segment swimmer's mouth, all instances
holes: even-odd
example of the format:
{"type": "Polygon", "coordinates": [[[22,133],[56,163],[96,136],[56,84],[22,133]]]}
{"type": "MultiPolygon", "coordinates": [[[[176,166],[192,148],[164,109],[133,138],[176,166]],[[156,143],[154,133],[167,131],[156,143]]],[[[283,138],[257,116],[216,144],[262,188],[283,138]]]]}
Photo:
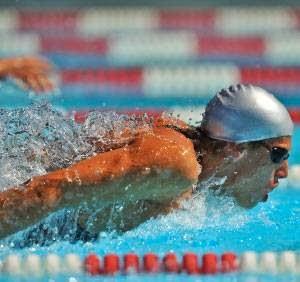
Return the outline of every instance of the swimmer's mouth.
{"type": "Polygon", "coordinates": [[[269,196],[268,197],[268,193],[272,192],[279,184],[279,179],[276,177],[274,177],[272,181],[270,181],[269,185],[269,189],[267,189],[266,193],[263,197],[261,201],[264,202],[266,202],[267,201],[269,196]]]}
{"type": "Polygon", "coordinates": [[[263,197],[262,202],[266,202],[268,199],[268,194],[267,194],[263,197]]]}
{"type": "Polygon", "coordinates": [[[268,192],[271,192],[273,190],[279,185],[279,181],[278,177],[274,177],[272,181],[270,181],[268,186],[269,186],[268,192]]]}

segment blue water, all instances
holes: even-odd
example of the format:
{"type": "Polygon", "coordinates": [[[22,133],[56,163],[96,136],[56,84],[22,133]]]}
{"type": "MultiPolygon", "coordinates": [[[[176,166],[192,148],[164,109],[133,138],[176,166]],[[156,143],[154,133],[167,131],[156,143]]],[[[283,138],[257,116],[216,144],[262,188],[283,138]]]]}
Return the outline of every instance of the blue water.
{"type": "MultiPolygon", "coordinates": [[[[210,93],[199,93],[199,95],[190,97],[184,95],[184,93],[176,93],[176,98],[174,98],[174,91],[163,95],[153,97],[145,95],[141,89],[133,89],[110,87],[103,87],[87,85],[73,84],[75,85],[64,85],[53,93],[46,96],[46,100],[53,105],[57,107],[62,107],[67,110],[73,110],[94,109],[98,108],[103,109],[141,108],[158,108],[198,106],[204,106],[219,89],[211,90],[210,93]]],[[[3,82],[0,81],[0,108],[12,108],[17,107],[30,106],[33,101],[45,100],[45,98],[35,94],[27,95],[10,80],[3,82]]],[[[268,87],[268,90],[273,92],[282,103],[288,107],[300,107],[300,102],[299,89],[272,89],[272,87],[268,87]]]]}

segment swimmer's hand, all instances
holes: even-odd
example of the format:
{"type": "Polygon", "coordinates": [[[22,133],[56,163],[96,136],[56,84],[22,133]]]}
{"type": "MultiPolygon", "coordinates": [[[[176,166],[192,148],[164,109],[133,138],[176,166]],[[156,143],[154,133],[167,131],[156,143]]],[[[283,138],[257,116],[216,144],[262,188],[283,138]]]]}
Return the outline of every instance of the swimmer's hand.
{"type": "Polygon", "coordinates": [[[9,58],[0,60],[0,77],[10,77],[14,78],[21,83],[24,88],[32,90],[38,93],[52,91],[53,89],[53,85],[49,79],[48,76],[52,68],[50,64],[44,59],[37,57],[19,57],[17,58],[9,58]]]}

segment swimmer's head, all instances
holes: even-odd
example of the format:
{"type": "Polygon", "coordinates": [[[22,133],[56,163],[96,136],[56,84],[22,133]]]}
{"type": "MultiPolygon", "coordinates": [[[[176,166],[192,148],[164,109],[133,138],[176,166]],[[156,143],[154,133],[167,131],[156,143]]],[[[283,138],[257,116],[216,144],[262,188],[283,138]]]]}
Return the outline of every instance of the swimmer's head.
{"type": "Polygon", "coordinates": [[[221,91],[209,102],[205,112],[203,122],[199,128],[201,133],[200,148],[203,168],[201,178],[204,179],[211,176],[222,177],[227,177],[221,191],[228,195],[233,196],[239,205],[248,208],[255,206],[258,202],[266,201],[269,193],[278,185],[279,179],[288,177],[288,164],[287,160],[291,144],[291,137],[293,129],[293,124],[287,110],[273,95],[258,87],[238,85],[221,91]]]}
{"type": "Polygon", "coordinates": [[[239,84],[222,90],[214,96],[212,100],[207,105],[201,125],[201,130],[205,132],[211,138],[237,143],[241,143],[274,138],[285,136],[291,136],[293,131],[293,124],[288,112],[284,106],[271,94],[262,88],[250,85],[243,85],[239,84]]]}

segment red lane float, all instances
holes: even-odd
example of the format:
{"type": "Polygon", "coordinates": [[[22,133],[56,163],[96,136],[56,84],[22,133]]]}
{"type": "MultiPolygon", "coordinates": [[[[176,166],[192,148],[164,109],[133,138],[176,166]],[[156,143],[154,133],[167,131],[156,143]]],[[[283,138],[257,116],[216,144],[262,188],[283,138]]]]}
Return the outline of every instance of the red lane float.
{"type": "Polygon", "coordinates": [[[164,270],[165,272],[174,273],[178,273],[180,270],[180,265],[175,254],[173,253],[169,253],[164,256],[163,261],[164,270]]]}
{"type": "Polygon", "coordinates": [[[227,252],[227,253],[222,254],[221,259],[221,272],[224,272],[222,273],[237,271],[238,267],[237,257],[236,254],[235,254],[231,252],[227,252]]]}
{"type": "Polygon", "coordinates": [[[100,261],[99,257],[95,254],[91,254],[87,256],[84,261],[84,266],[85,272],[91,275],[97,275],[101,274],[101,270],[100,261]]]}
{"type": "Polygon", "coordinates": [[[104,258],[104,274],[111,275],[113,275],[120,271],[120,265],[119,256],[115,254],[107,254],[104,258]]]}
{"type": "Polygon", "coordinates": [[[149,253],[144,255],[143,260],[144,271],[150,273],[155,273],[159,272],[160,268],[159,259],[157,255],[153,253],[149,253]]]}
{"type": "Polygon", "coordinates": [[[183,255],[182,269],[183,271],[189,274],[195,274],[199,273],[198,258],[196,254],[192,253],[187,253],[183,255]]]}
{"type": "Polygon", "coordinates": [[[200,37],[198,40],[198,51],[200,55],[230,55],[237,56],[241,55],[248,56],[263,56],[266,51],[266,43],[264,37],[250,37],[252,36],[234,37],[213,36],[209,37],[200,37]]]}
{"type": "Polygon", "coordinates": [[[296,18],[297,23],[297,27],[300,28],[300,9],[298,8],[297,8],[293,10],[293,14],[296,18]]]}
{"type": "Polygon", "coordinates": [[[102,85],[109,84],[124,86],[135,87],[141,87],[143,80],[143,70],[140,68],[107,68],[109,69],[86,70],[66,70],[61,73],[62,82],[65,84],[82,83],[98,84],[102,85]]]}
{"type": "Polygon", "coordinates": [[[215,9],[205,9],[201,10],[189,9],[174,9],[170,10],[161,10],[159,13],[159,26],[162,28],[166,28],[177,29],[175,28],[195,29],[199,30],[200,29],[212,29],[215,27],[216,13],[215,9]]]}
{"type": "Polygon", "coordinates": [[[139,258],[136,254],[132,253],[128,254],[127,253],[124,257],[124,269],[125,273],[135,273],[139,272],[140,268],[139,263],[139,258]]]}
{"type": "Polygon", "coordinates": [[[283,86],[287,85],[292,86],[298,86],[299,88],[300,82],[300,68],[292,67],[252,67],[246,67],[240,69],[241,83],[249,83],[261,85],[273,85],[271,86],[278,85],[283,86]]]}
{"type": "Polygon", "coordinates": [[[24,10],[19,12],[18,17],[18,26],[20,30],[24,30],[29,31],[29,30],[40,31],[49,31],[53,30],[58,31],[56,30],[67,31],[65,30],[71,31],[75,31],[77,27],[78,22],[78,18],[79,12],[70,10],[63,11],[57,10],[51,10],[47,11],[41,10],[24,10]]]}
{"type": "Polygon", "coordinates": [[[65,36],[67,37],[59,36],[40,36],[40,45],[43,52],[64,52],[80,54],[84,53],[88,54],[88,53],[92,54],[105,55],[108,50],[108,42],[106,38],[93,38],[85,37],[87,38],[76,36],[65,36]]]}
{"type": "Polygon", "coordinates": [[[300,109],[295,109],[291,108],[290,110],[289,108],[289,112],[291,117],[295,124],[296,123],[300,123],[300,109]]]}
{"type": "Polygon", "coordinates": [[[202,258],[202,264],[201,273],[206,274],[213,274],[217,273],[218,269],[217,267],[218,259],[216,254],[212,253],[206,253],[208,254],[204,254],[202,258]]]}

